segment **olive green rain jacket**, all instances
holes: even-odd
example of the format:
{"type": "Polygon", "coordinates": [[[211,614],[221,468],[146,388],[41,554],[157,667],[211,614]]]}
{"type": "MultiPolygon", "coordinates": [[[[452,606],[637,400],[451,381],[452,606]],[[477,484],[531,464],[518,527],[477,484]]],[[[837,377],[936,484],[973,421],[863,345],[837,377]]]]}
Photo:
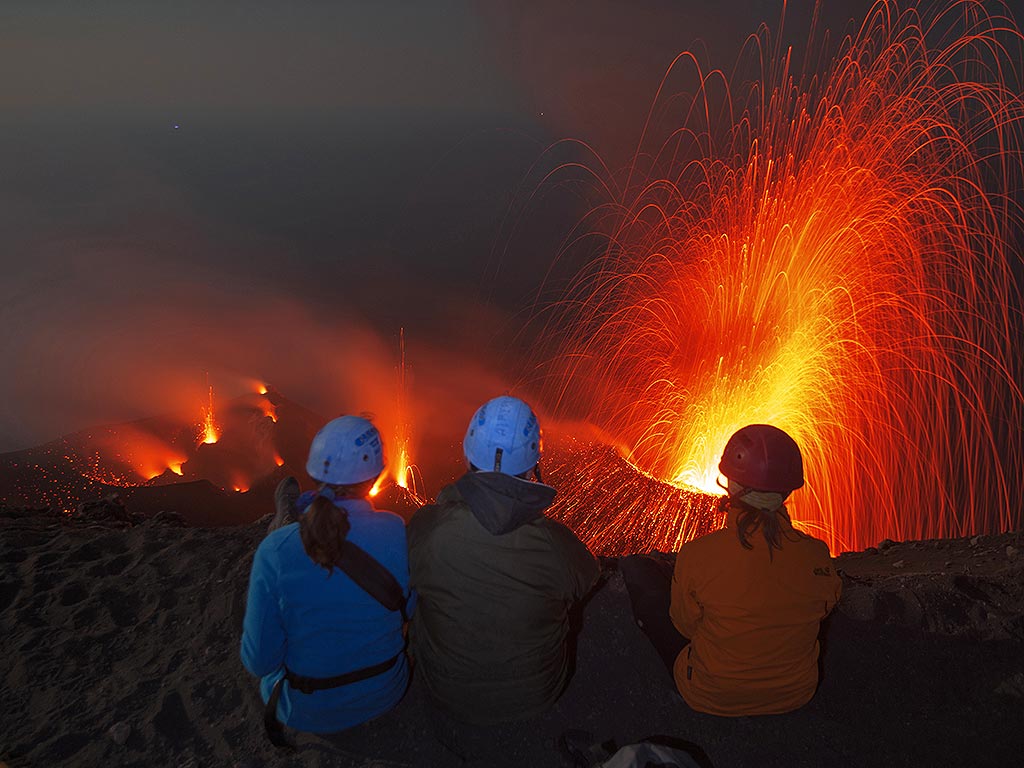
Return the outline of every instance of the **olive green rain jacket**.
{"type": "Polygon", "coordinates": [[[570,607],[593,587],[600,572],[595,558],[567,527],[542,515],[556,495],[552,487],[493,472],[470,472],[442,490],[435,503],[419,509],[408,525],[411,584],[419,595],[411,630],[411,647],[419,673],[435,701],[455,719],[483,725],[529,717],[553,705],[568,681],[571,663],[567,642],[570,607]]]}

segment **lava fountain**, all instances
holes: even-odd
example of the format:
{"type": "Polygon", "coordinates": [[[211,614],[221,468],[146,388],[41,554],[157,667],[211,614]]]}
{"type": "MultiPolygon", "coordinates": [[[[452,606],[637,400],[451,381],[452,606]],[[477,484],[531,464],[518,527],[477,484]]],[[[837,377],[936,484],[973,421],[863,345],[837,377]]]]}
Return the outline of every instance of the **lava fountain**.
{"type": "MultiPolygon", "coordinates": [[[[603,199],[569,235],[567,248],[595,247],[594,255],[548,323],[571,331],[557,350],[558,388],[546,399],[585,416],[627,446],[624,457],[644,473],[674,485],[716,492],[717,460],[730,434],[747,423],[773,423],[793,435],[804,450],[807,484],[789,505],[795,521],[825,539],[833,551],[861,548],[881,540],[957,536],[1019,527],[1022,521],[1022,343],[1020,255],[1024,120],[1022,35],[1007,13],[990,12],[976,0],[905,7],[882,0],[831,57],[823,55],[828,38],[813,31],[802,75],[765,26],[747,41],[733,77],[703,70],[696,56],[681,53],[661,84],[632,164],[620,177],[587,163],[603,199]],[[689,91],[672,90],[679,78],[691,78],[689,91]]],[[[672,549],[682,541],[692,507],[676,499],[654,504],[618,525],[659,532],[648,548],[672,549]]],[[[593,517],[615,518],[618,509],[596,509],[593,517]]]]}
{"type": "Polygon", "coordinates": [[[220,437],[220,430],[216,422],[215,417],[213,399],[213,388],[211,384],[208,394],[208,404],[202,408],[202,419],[200,428],[199,439],[202,444],[213,444],[217,443],[220,437]]]}

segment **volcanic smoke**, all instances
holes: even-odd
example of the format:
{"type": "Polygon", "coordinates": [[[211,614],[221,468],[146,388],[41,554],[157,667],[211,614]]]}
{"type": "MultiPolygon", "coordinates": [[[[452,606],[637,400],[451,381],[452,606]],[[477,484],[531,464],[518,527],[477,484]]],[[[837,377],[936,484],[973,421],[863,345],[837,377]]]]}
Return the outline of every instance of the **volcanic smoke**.
{"type": "MultiPolygon", "coordinates": [[[[804,451],[807,484],[789,504],[795,522],[824,539],[834,551],[860,548],[882,540],[957,536],[1012,529],[1022,524],[1022,336],[1020,278],[1022,163],[1022,35],[1013,21],[973,0],[905,8],[882,0],[830,60],[822,56],[828,40],[813,31],[802,74],[793,72],[792,52],[773,42],[766,26],[748,40],[732,78],[704,69],[692,53],[678,55],[662,82],[631,165],[620,178],[588,162],[602,200],[566,238],[567,250],[590,247],[597,254],[547,320],[547,328],[571,328],[553,363],[560,368],[547,400],[597,425],[625,446],[623,456],[645,475],[685,488],[716,492],[717,460],[730,434],[747,423],[774,423],[794,436],[804,451]]],[[[583,539],[600,552],[609,536],[641,539],[650,548],[673,550],[689,536],[692,515],[708,515],[702,494],[674,498],[648,492],[642,504],[611,504],[599,473],[579,479],[589,520],[601,520],[601,536],[583,539]]]]}

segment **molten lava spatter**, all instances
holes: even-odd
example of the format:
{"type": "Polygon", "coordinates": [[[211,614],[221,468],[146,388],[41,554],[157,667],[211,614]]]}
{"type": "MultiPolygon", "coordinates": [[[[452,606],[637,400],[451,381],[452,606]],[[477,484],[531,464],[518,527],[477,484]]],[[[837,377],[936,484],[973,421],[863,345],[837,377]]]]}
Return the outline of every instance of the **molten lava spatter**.
{"type": "MultiPolygon", "coordinates": [[[[625,182],[593,171],[613,199],[595,210],[566,242],[605,243],[603,254],[580,277],[554,326],[572,328],[559,352],[564,374],[550,400],[573,407],[630,447],[627,459],[655,479],[715,492],[718,460],[729,435],[747,423],[772,423],[793,435],[804,452],[807,483],[790,501],[790,512],[837,551],[873,544],[884,538],[914,539],[1006,530],[1022,524],[1024,469],[1021,299],[1012,240],[1022,221],[1019,193],[1024,177],[1024,111],[1021,34],[1010,19],[992,15],[976,0],[907,7],[882,0],[824,70],[792,74],[789,51],[772,42],[765,28],[753,39],[731,90],[721,73],[704,73],[693,56],[680,55],[664,82],[692,71],[694,86],[682,112],[659,95],[625,182]],[[656,136],[666,114],[687,116],[656,136]]],[[[635,524],[656,548],[670,548],[688,524],[688,505],[652,500],[635,524]]],[[[595,493],[590,519],[616,518],[595,493]]],[[[824,62],[812,39],[806,61],[824,62]]]]}
{"type": "Polygon", "coordinates": [[[202,420],[200,436],[200,441],[205,444],[215,444],[220,438],[220,431],[215,420],[213,400],[213,387],[210,385],[208,405],[203,408],[202,413],[202,420]]]}

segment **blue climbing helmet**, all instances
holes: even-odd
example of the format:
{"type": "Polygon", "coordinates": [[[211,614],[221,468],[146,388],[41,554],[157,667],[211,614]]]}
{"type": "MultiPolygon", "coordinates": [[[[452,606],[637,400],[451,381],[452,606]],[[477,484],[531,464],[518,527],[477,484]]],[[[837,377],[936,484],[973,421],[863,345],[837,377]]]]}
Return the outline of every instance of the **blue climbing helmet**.
{"type": "Polygon", "coordinates": [[[307,473],[315,480],[331,485],[352,485],[376,478],[383,470],[385,463],[380,432],[367,418],[347,415],[332,420],[319,431],[312,441],[306,466],[307,473]]]}
{"type": "Polygon", "coordinates": [[[478,409],[470,422],[463,444],[465,456],[468,463],[482,471],[493,471],[511,475],[520,475],[535,467],[539,461],[542,449],[542,436],[538,420],[529,405],[517,398],[509,396],[500,396],[489,401],[478,409]]]}

